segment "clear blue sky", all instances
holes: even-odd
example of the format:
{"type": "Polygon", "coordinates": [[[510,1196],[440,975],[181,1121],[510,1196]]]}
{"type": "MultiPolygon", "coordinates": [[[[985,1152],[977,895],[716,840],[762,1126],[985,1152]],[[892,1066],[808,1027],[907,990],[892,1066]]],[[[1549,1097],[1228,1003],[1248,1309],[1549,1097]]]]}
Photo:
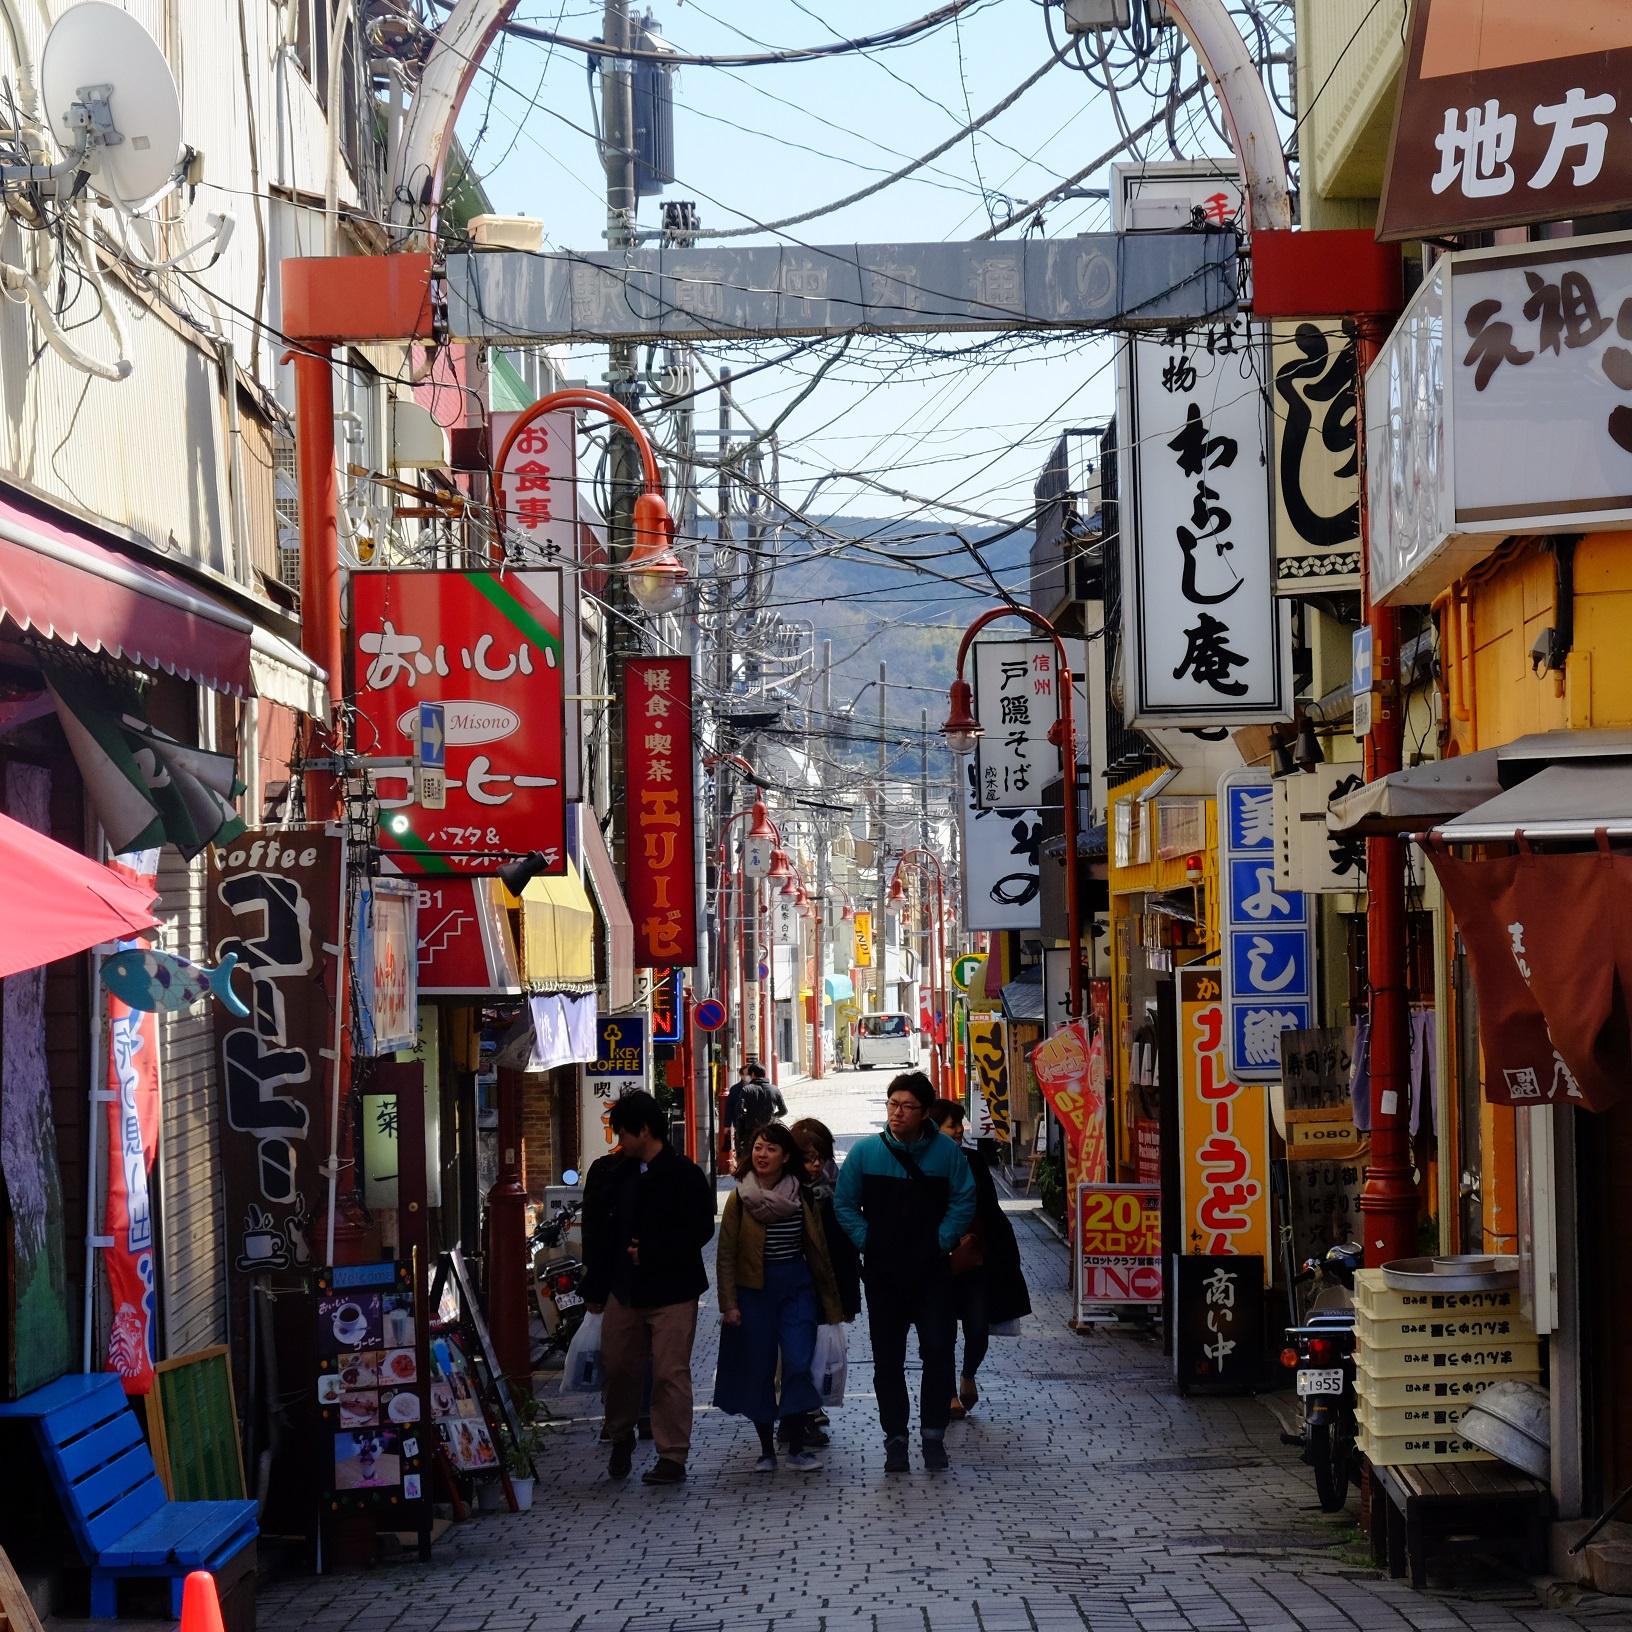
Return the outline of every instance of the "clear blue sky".
{"type": "MultiPolygon", "coordinates": [[[[1050,53],[1036,0],[988,0],[952,25],[896,49],[805,64],[733,69],[687,68],[676,81],[675,198],[696,198],[706,227],[772,220],[842,196],[937,144],[1028,76],[1050,53]]],[[[812,510],[926,521],[957,518],[953,505],[1004,518],[1026,513],[1037,471],[1062,427],[1102,421],[1114,407],[1110,342],[1051,338],[1011,356],[917,360],[891,340],[861,340],[783,427],[783,496],[799,502],[823,471],[853,468],[940,502],[925,507],[842,481],[824,487],[812,510]]],[[[861,203],[790,231],[808,243],[931,241],[972,237],[990,223],[987,194],[1027,202],[1113,144],[1117,131],[1107,97],[1062,63],[1011,109],[926,169],[861,203]]],[[[459,126],[497,211],[541,217],[550,247],[594,251],[604,244],[604,182],[590,129],[595,120],[582,54],[512,39],[476,81],[459,126]]],[[[930,10],[930,0],[717,0],[653,4],[658,30],[681,52],[746,52],[763,42],[782,49],[874,32],[930,10]]],[[[744,381],[739,400],[763,424],[804,385],[820,353],[744,381]]],[[[587,39],[600,31],[601,7],[586,0],[524,0],[521,20],[587,39]]],[[[1047,211],[1047,235],[1064,236],[1106,225],[1104,203],[1080,199],[1047,211]]],[[[1192,155],[1221,151],[1196,101],[1179,118],[1180,141],[1192,155]]],[[[1154,111],[1150,94],[1136,88],[1122,103],[1130,127],[1154,111]]],[[[604,354],[585,354],[576,371],[598,382],[604,354]]],[[[1172,156],[1160,131],[1141,152],[1152,161],[1172,156]]],[[[656,225],[661,201],[646,200],[640,224],[656,225]]],[[[964,335],[936,343],[963,347],[977,337],[964,335]]],[[[763,233],[743,242],[778,242],[763,233]]]]}

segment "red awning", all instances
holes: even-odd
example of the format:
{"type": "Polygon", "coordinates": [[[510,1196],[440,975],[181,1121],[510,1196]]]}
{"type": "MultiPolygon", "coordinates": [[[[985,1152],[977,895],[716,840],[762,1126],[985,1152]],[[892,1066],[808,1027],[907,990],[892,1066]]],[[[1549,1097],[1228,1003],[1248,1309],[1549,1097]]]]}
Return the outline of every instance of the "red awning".
{"type": "Polygon", "coordinates": [[[254,694],[250,662],[251,621],[187,587],[165,571],[125,556],[93,538],[0,493],[0,616],[23,630],[195,682],[215,690],[245,696],[254,694]]]}
{"type": "Polygon", "coordinates": [[[132,885],[110,868],[88,858],[9,817],[0,814],[0,884],[7,904],[0,920],[0,977],[35,967],[157,926],[149,892],[132,885]]]}

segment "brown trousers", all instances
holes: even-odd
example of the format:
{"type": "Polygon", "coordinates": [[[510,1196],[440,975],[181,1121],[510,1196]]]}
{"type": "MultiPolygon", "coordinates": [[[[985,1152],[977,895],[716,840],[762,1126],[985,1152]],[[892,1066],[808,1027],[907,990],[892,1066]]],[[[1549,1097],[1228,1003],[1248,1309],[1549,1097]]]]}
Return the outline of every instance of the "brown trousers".
{"type": "Polygon", "coordinates": [[[691,1360],[698,1314],[697,1299],[649,1309],[625,1305],[614,1296],[608,1299],[603,1316],[602,1347],[605,1376],[605,1424],[610,1439],[617,1440],[634,1433],[639,1416],[646,1364],[649,1356],[653,1374],[651,1414],[655,1447],[659,1457],[685,1465],[689,1454],[693,1415],[691,1360]]]}

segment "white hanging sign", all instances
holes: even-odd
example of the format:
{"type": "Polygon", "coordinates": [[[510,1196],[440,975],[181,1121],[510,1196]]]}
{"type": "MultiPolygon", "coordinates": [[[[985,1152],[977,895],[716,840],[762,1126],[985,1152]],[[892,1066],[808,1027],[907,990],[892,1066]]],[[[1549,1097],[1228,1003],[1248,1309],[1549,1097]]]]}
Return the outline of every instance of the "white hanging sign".
{"type": "Polygon", "coordinates": [[[1060,774],[1059,750],[1048,738],[1059,716],[1055,648],[1049,639],[983,640],[973,646],[974,710],[984,729],[976,747],[977,800],[982,810],[1009,809],[1040,796],[1041,789],[1060,774]]]}
{"type": "Polygon", "coordinates": [[[1041,854],[1042,819],[1037,809],[986,810],[978,802],[975,764],[972,758],[963,765],[964,791],[960,806],[964,893],[964,925],[970,930],[1019,930],[1040,928],[1041,854]]]}

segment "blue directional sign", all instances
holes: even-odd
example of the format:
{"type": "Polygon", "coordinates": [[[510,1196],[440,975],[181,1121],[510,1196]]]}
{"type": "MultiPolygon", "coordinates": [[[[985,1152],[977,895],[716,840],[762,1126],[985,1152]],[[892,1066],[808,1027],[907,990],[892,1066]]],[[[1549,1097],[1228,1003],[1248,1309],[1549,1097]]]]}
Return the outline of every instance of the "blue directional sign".
{"type": "Polygon", "coordinates": [[[441,810],[446,808],[446,737],[444,704],[423,701],[418,704],[415,738],[415,785],[417,803],[425,810],[441,810]]]}
{"type": "Polygon", "coordinates": [[[1310,902],[1304,893],[1277,887],[1274,794],[1271,776],[1266,770],[1246,769],[1227,773],[1219,782],[1222,961],[1228,1028],[1229,1074],[1238,1081],[1266,1081],[1280,1078],[1280,1033],[1288,1029],[1308,1029],[1314,1018],[1314,944],[1310,902]]]}

